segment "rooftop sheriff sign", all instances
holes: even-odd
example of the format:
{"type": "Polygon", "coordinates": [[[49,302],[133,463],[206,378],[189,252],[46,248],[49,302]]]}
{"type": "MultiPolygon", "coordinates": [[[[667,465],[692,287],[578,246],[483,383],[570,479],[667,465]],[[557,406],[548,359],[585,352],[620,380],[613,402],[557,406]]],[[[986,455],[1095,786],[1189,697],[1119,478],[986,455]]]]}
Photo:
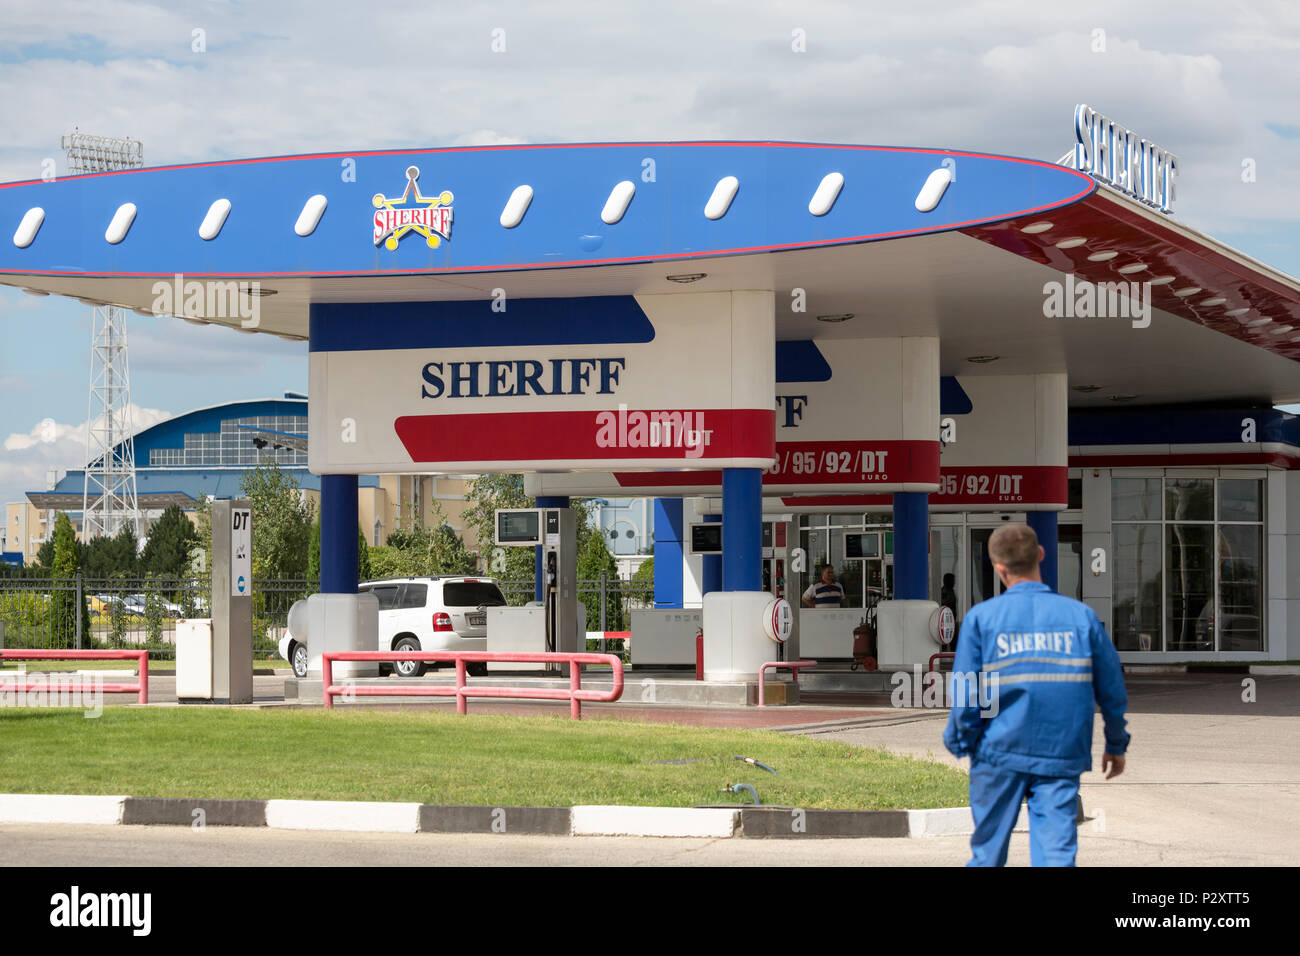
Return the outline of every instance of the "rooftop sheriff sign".
{"type": "Polygon", "coordinates": [[[1178,172],[1178,157],[1085,105],[1078,105],[1075,111],[1076,144],[1074,152],[1074,167],[1135,198],[1167,213],[1171,212],[1175,194],[1175,178],[1178,172]]]}

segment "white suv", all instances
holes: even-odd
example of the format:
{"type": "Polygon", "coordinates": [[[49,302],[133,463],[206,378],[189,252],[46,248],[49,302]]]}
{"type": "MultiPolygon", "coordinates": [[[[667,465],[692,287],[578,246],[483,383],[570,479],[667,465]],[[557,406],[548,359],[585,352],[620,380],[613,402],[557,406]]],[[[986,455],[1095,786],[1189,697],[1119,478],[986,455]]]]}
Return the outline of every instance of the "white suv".
{"type": "MultiPolygon", "coordinates": [[[[487,608],[507,603],[495,579],[481,577],[444,575],[377,580],[360,583],[358,592],[374,594],[378,600],[378,650],[467,651],[485,651],[487,608]]],[[[402,677],[420,676],[429,665],[423,662],[400,661],[390,666],[402,677]]],[[[485,663],[469,663],[466,668],[470,674],[482,675],[487,673],[485,663]]],[[[387,672],[390,665],[381,665],[381,674],[387,672]]]]}

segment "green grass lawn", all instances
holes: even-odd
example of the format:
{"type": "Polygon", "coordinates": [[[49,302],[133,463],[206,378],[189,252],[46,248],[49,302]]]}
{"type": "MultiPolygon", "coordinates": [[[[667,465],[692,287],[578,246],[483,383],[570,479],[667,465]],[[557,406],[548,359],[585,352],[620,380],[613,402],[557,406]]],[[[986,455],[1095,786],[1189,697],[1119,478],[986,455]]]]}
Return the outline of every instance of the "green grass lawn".
{"type": "Polygon", "coordinates": [[[0,708],[0,792],[112,794],[167,797],[320,799],[406,801],[439,804],[565,806],[584,804],[680,806],[748,802],[747,796],[717,792],[728,783],[753,784],[764,804],[837,809],[890,809],[965,806],[968,780],[960,771],[938,764],[842,744],[765,731],[725,730],[608,720],[410,712],[112,708],[89,720],[78,710],[0,708]],[[739,753],[777,768],[777,777],[732,759],[739,753]]]}

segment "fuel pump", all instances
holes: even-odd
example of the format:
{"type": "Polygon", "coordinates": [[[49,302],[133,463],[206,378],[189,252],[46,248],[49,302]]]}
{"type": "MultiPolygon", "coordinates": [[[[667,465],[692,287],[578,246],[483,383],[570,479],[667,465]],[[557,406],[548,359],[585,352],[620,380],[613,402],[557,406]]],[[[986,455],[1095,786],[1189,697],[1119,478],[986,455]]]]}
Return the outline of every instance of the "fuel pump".
{"type": "Polygon", "coordinates": [[[585,621],[582,630],[584,636],[583,647],[578,646],[579,623],[577,617],[576,531],[573,511],[567,508],[542,508],[543,542],[544,594],[547,627],[546,645],[549,652],[575,652],[585,649],[585,621]]]}
{"type": "MultiPolygon", "coordinates": [[[[542,630],[538,649],[550,652],[576,652],[585,650],[585,620],[579,621],[577,594],[576,524],[573,510],[566,508],[545,508],[541,509],[502,509],[497,512],[497,544],[505,546],[535,546],[542,550],[542,630]]],[[[522,642],[511,649],[522,649],[530,643],[524,633],[516,636],[522,642]]],[[[489,650],[494,643],[492,629],[489,625],[489,650]]]]}

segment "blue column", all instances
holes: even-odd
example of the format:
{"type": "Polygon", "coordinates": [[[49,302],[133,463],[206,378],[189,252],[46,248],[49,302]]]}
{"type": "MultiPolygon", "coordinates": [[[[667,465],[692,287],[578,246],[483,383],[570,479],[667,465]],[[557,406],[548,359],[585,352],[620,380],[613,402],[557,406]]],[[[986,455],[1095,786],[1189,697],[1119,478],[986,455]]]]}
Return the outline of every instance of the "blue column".
{"type": "Polygon", "coordinates": [[[354,475],[321,475],[321,576],[320,587],[321,593],[342,594],[356,594],[358,581],[358,478],[354,475]]]}
{"type": "Polygon", "coordinates": [[[894,598],[898,600],[925,600],[929,598],[928,566],[929,527],[928,522],[928,493],[903,492],[893,494],[894,554],[894,598]]]}
{"type": "Polygon", "coordinates": [[[722,469],[723,515],[722,590],[727,592],[762,591],[761,560],[761,470],[748,468],[722,469]]]}
{"type": "MultiPolygon", "coordinates": [[[[535,601],[543,601],[543,583],[544,585],[542,547],[538,546],[535,550],[535,601]]],[[[539,496],[534,500],[537,508],[568,508],[571,500],[566,496],[539,496]]]]}
{"type": "MultiPolygon", "coordinates": [[[[704,554],[702,558],[702,594],[722,590],[722,556],[718,554],[704,554]]],[[[702,520],[706,523],[720,523],[722,519],[721,515],[703,515],[702,520]]]]}
{"type": "Polygon", "coordinates": [[[1030,511],[1027,515],[1027,525],[1036,532],[1039,543],[1044,548],[1044,559],[1040,566],[1041,580],[1053,591],[1058,590],[1058,513],[1054,511],[1030,511]]]}
{"type": "Polygon", "coordinates": [[[683,503],[681,499],[671,498],[655,498],[653,530],[654,540],[654,588],[656,608],[680,609],[683,605],[683,503]]]}

